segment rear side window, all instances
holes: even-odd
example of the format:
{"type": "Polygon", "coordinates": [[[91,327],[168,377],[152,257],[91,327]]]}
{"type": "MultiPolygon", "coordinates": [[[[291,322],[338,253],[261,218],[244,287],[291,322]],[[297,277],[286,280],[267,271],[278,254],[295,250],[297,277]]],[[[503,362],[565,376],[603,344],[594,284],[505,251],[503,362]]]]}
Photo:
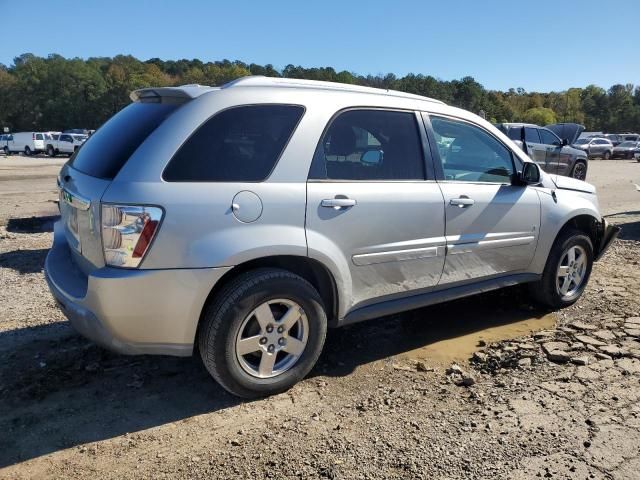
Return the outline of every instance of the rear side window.
{"type": "Polygon", "coordinates": [[[113,179],[132,154],[143,142],[179,105],[174,103],[141,103],[135,102],[126,107],[101,126],[70,159],[70,166],[90,176],[106,179],[113,179]]]}
{"type": "Polygon", "coordinates": [[[508,137],[512,140],[521,140],[521,127],[513,127],[509,129],[508,137]]]}
{"type": "Polygon", "coordinates": [[[233,108],[220,112],[205,122],[182,146],[170,161],[163,174],[164,181],[172,182],[257,182],[265,180],[271,173],[304,112],[304,107],[292,105],[247,105],[233,108]]]}
{"type": "Polygon", "coordinates": [[[419,133],[414,113],[378,110],[349,110],[337,116],[326,131],[316,151],[309,177],[313,179],[354,180],[425,180],[424,158],[419,133]]]}

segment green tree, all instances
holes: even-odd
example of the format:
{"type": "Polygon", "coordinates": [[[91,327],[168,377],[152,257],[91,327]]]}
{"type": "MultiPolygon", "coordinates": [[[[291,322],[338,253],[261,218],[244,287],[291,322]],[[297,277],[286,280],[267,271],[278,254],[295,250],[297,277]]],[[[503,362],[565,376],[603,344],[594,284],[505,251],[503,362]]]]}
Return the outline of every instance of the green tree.
{"type": "Polygon", "coordinates": [[[523,117],[523,121],[527,123],[531,123],[544,126],[545,125],[556,123],[557,121],[554,111],[548,108],[539,107],[529,109],[525,112],[523,117]]]}

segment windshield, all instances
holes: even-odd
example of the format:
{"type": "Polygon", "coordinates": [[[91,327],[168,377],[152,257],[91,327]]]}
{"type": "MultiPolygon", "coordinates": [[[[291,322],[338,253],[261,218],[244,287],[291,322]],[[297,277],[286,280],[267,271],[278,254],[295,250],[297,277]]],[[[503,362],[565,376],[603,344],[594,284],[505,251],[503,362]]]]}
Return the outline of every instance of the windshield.
{"type": "Polygon", "coordinates": [[[590,140],[589,139],[581,138],[576,141],[575,144],[579,145],[580,144],[585,144],[589,143],[590,140]]]}

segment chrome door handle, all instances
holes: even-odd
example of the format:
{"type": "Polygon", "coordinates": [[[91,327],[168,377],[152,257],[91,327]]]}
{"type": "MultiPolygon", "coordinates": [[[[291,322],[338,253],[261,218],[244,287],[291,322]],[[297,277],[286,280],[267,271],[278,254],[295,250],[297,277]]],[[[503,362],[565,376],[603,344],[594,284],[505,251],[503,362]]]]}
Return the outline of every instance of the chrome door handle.
{"type": "Polygon", "coordinates": [[[357,204],[356,200],[347,198],[335,198],[331,199],[324,199],[320,202],[322,207],[331,208],[338,210],[343,208],[347,208],[355,206],[357,204]]]}
{"type": "Polygon", "coordinates": [[[472,205],[476,202],[474,200],[467,197],[461,197],[459,198],[455,198],[450,200],[450,205],[454,206],[458,206],[460,208],[464,208],[472,205]]]}

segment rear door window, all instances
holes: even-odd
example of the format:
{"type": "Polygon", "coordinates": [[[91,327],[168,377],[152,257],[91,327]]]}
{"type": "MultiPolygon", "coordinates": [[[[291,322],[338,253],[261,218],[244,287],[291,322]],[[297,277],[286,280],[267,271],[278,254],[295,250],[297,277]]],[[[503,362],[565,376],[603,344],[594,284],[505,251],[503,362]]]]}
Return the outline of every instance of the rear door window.
{"type": "MultiPolygon", "coordinates": [[[[126,107],[101,126],[70,159],[70,166],[90,176],[106,179],[113,179],[129,158],[151,133],[172,113],[180,106],[175,103],[145,103],[135,102],[126,107]]],[[[59,138],[63,141],[64,134],[59,138]]]]}
{"type": "Polygon", "coordinates": [[[36,134],[35,139],[38,140],[43,140],[43,135],[41,134],[36,134]]]}
{"type": "Polygon", "coordinates": [[[293,105],[250,105],[231,108],[215,115],[199,127],[195,132],[182,146],[170,161],[163,174],[164,181],[173,182],[257,182],[265,180],[274,168],[304,112],[304,107],[293,105]]]}

